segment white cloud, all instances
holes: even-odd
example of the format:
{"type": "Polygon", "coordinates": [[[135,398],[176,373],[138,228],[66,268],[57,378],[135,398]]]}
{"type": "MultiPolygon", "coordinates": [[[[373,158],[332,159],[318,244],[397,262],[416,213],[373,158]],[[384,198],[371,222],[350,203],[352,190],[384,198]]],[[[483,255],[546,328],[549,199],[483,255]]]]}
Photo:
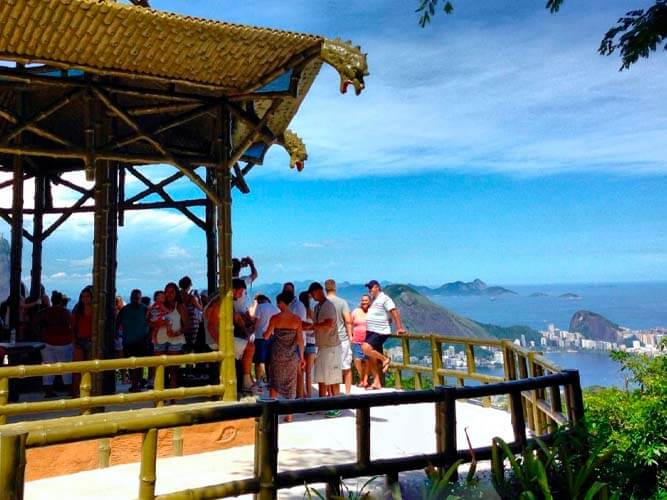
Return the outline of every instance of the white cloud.
{"type": "Polygon", "coordinates": [[[314,249],[320,248],[324,248],[326,246],[322,243],[314,242],[304,242],[302,245],[303,248],[314,249]]]}
{"type": "Polygon", "coordinates": [[[167,258],[180,258],[189,257],[189,253],[183,248],[177,245],[172,245],[165,249],[161,254],[162,257],[167,258]]]}

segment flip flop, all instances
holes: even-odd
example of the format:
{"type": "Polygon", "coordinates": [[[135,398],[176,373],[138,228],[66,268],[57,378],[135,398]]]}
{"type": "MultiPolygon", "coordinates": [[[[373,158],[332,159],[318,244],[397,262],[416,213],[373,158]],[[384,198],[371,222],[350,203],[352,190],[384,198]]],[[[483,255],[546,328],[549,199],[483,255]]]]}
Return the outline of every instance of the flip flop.
{"type": "Polygon", "coordinates": [[[387,359],[384,363],[383,361],[382,369],[383,373],[386,373],[388,369],[391,362],[391,360],[387,359]]]}

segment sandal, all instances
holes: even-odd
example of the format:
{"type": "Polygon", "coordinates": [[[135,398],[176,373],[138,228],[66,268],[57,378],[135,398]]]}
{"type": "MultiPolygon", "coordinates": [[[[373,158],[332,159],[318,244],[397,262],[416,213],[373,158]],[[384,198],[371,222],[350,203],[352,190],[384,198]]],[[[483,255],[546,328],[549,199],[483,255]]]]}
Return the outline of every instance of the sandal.
{"type": "Polygon", "coordinates": [[[382,365],[382,372],[385,373],[386,373],[388,369],[391,362],[390,358],[389,360],[388,358],[382,365]]]}

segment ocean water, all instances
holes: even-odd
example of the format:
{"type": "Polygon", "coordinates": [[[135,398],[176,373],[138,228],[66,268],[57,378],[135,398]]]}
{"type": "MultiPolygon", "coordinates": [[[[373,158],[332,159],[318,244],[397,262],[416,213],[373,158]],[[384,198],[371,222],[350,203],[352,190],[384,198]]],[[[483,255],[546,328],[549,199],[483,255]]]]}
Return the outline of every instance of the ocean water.
{"type": "MultiPolygon", "coordinates": [[[[563,368],[569,368],[579,370],[582,387],[599,386],[625,388],[627,374],[621,371],[618,363],[610,358],[608,354],[603,352],[594,352],[580,351],[578,352],[546,352],[545,356],[552,361],[563,368]]],[[[503,376],[503,367],[477,367],[477,372],[485,374],[499,376],[503,376]]]]}
{"type": "MultiPolygon", "coordinates": [[[[667,327],[667,283],[663,282],[648,283],[541,285],[502,285],[518,294],[493,298],[482,296],[460,297],[430,297],[433,301],[463,316],[481,322],[503,326],[526,325],[538,330],[544,330],[550,322],[560,329],[567,329],[572,316],[576,311],[583,309],[595,312],[622,326],[634,329],[645,329],[655,327],[667,327]],[[579,298],[565,299],[558,296],[568,293],[577,294],[579,298]],[[546,293],[541,297],[529,297],[534,293],[546,293]]],[[[613,386],[622,388],[626,386],[626,374],[621,372],[619,364],[610,359],[607,353],[599,352],[582,351],[578,352],[547,352],[546,356],[562,367],[579,369],[582,386],[613,386]]],[[[502,368],[478,368],[479,372],[502,376],[502,368]]]]}
{"type": "Polygon", "coordinates": [[[598,313],[615,323],[633,329],[644,329],[654,327],[667,327],[667,282],[648,283],[528,285],[502,285],[518,294],[495,297],[481,296],[459,297],[431,296],[431,300],[463,316],[480,322],[496,324],[501,326],[526,325],[538,330],[544,330],[550,322],[560,329],[567,329],[572,316],[576,311],[583,309],[598,313]],[[558,296],[568,293],[579,295],[578,299],[565,299],[558,296]],[[529,297],[534,293],[546,293],[544,297],[529,297]]]}

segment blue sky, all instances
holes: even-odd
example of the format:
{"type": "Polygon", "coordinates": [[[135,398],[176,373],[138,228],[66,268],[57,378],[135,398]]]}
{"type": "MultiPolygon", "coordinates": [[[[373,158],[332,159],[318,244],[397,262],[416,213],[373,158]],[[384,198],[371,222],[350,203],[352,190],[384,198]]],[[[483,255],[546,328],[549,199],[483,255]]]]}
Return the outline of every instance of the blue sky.
{"type": "MultiPolygon", "coordinates": [[[[155,8],[203,17],[352,39],[368,53],[370,73],[363,95],[339,95],[337,73],[325,66],[291,127],[305,140],[310,156],[303,173],[288,168],[286,152],[274,147],[263,164],[249,175],[251,195],[234,194],[234,254],[256,256],[262,282],[334,277],[359,283],[370,278],[435,285],[448,281],[479,279],[498,284],[667,280],[667,147],[666,88],[667,58],[662,51],[620,73],[620,59],[595,53],[602,35],[626,9],[645,6],[647,2],[567,0],[560,14],[550,16],[542,0],[455,2],[455,15],[438,15],[426,30],[417,26],[416,0],[234,2],[230,0],[151,1],[155,8]]],[[[178,213],[128,213],[128,226],[120,231],[119,291],[139,286],[149,290],[189,273],[199,287],[205,286],[204,234],[178,213]]],[[[87,282],[91,261],[92,218],[77,217],[46,243],[46,287],[75,290],[87,282]]],[[[167,166],[145,169],[155,179],[170,175],[167,166]]],[[[183,182],[170,192],[186,197],[193,189],[183,182]]],[[[61,189],[60,199],[71,199],[71,194],[61,189]]]]}

